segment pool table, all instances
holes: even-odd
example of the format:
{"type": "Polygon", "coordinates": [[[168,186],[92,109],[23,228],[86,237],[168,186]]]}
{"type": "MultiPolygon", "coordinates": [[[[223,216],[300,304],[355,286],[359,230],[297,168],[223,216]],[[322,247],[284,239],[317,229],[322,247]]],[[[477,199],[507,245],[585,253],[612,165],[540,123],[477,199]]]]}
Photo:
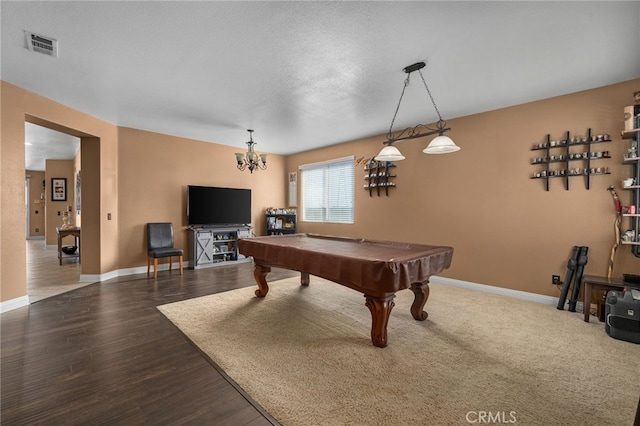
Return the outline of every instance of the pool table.
{"type": "Polygon", "coordinates": [[[270,290],[265,278],[273,266],[301,272],[301,284],[305,286],[309,285],[309,275],[315,275],[363,293],[372,317],[371,338],[373,345],[384,348],[387,344],[387,324],[397,291],[404,289],[411,289],[414,294],[414,301],[410,309],[413,319],[424,321],[428,315],[423,309],[429,295],[429,277],[448,268],[452,260],[453,248],[445,246],[436,246],[312,234],[303,233],[239,239],[237,248],[242,255],[253,257],[255,266],[254,275],[258,288],[255,292],[257,297],[264,298],[270,290]]]}

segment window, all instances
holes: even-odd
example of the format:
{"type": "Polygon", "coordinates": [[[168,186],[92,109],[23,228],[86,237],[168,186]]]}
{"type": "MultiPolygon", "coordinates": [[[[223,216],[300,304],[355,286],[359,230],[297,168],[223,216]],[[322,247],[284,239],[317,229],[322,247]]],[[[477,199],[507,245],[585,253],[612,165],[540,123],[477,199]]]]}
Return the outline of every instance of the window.
{"type": "Polygon", "coordinates": [[[354,217],[354,157],[347,157],[339,159],[299,166],[301,177],[302,220],[312,222],[345,223],[353,223],[354,217]]]}

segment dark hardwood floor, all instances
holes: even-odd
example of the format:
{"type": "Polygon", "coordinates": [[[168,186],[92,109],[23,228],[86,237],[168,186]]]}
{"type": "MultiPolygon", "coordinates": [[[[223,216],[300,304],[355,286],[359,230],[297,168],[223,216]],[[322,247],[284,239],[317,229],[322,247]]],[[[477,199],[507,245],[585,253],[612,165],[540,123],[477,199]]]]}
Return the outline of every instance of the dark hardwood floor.
{"type": "MultiPolygon", "coordinates": [[[[4,425],[154,424],[259,425],[278,424],[239,389],[167,319],[155,307],[159,305],[247,286],[254,286],[253,267],[251,263],[196,270],[185,269],[183,277],[176,271],[159,273],[157,281],[140,274],[92,284],[36,302],[1,315],[1,405],[0,421],[4,425]]],[[[273,268],[269,281],[295,276],[295,272],[273,268]]]]}

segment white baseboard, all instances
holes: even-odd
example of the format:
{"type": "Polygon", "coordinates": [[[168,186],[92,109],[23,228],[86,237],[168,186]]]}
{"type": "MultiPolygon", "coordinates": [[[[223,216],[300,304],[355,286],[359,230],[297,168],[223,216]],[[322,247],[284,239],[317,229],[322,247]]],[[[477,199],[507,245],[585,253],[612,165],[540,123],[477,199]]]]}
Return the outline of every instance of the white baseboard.
{"type": "MultiPolygon", "coordinates": [[[[119,277],[147,273],[147,266],[140,266],[138,267],[126,268],[108,272],[103,274],[82,274],[80,277],[80,282],[100,282],[119,277]]],[[[158,271],[169,271],[169,263],[164,263],[158,266],[158,271]]],[[[172,262],[172,270],[179,270],[179,262],[172,262]]],[[[186,268],[188,262],[183,262],[183,268],[186,268]]]]}
{"type": "Polygon", "coordinates": [[[0,313],[3,313],[29,305],[29,297],[26,295],[17,298],[8,300],[0,303],[0,313]]]}
{"type": "Polygon", "coordinates": [[[445,285],[450,285],[463,288],[507,296],[543,304],[553,305],[557,305],[558,298],[516,290],[498,287],[482,284],[459,280],[444,277],[432,276],[429,282],[439,283],[445,285]]]}
{"type": "MultiPolygon", "coordinates": [[[[139,266],[141,267],[136,267],[121,269],[115,271],[111,271],[103,274],[84,274],[80,276],[80,282],[100,282],[119,277],[140,274],[146,274],[147,270],[147,266],[139,266]]],[[[243,258],[232,262],[220,262],[209,265],[211,267],[228,266],[252,261],[252,258],[243,258]]],[[[159,265],[158,266],[158,271],[169,271],[169,263],[164,263],[159,265]]],[[[179,270],[179,262],[172,262],[172,270],[179,270]]],[[[190,262],[186,261],[182,263],[184,269],[190,268],[190,262]]],[[[153,271],[151,267],[151,274],[153,271]]]]}
{"type": "MultiPolygon", "coordinates": [[[[453,286],[511,297],[523,300],[555,306],[556,306],[559,298],[516,290],[460,280],[437,276],[431,276],[430,282],[453,286]]],[[[142,266],[111,271],[103,274],[84,274],[80,276],[80,282],[86,282],[90,283],[106,281],[118,277],[146,273],[146,267],[142,266]]],[[[6,312],[17,308],[29,305],[28,295],[0,303],[0,313],[6,312]]],[[[158,271],[165,271],[169,270],[169,264],[163,264],[158,266],[158,271]]],[[[578,302],[576,306],[576,311],[582,312],[582,302],[578,302]]],[[[253,260],[250,258],[239,259],[238,263],[242,263],[253,260]]],[[[179,263],[175,262],[172,265],[172,269],[179,270],[179,263]]],[[[183,267],[190,267],[189,262],[184,262],[183,267]]],[[[229,265],[221,262],[215,266],[229,265]]]]}

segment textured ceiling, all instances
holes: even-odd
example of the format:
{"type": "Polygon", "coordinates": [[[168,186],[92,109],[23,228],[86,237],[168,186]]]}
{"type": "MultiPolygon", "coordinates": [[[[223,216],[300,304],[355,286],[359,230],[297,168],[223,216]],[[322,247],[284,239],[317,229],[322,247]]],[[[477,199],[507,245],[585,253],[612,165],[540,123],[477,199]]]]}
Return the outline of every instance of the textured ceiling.
{"type": "MultiPolygon", "coordinates": [[[[289,154],[387,132],[406,76],[401,69],[420,60],[428,63],[423,73],[443,117],[447,119],[598,87],[640,77],[640,2],[432,2],[182,2],[13,2],[1,1],[1,79],[118,125],[245,148],[248,127],[253,129],[258,152],[289,154]],[[53,58],[26,50],[24,29],[58,39],[59,58],[53,58]]],[[[413,76],[393,129],[438,120],[420,80],[413,76]]]]}

